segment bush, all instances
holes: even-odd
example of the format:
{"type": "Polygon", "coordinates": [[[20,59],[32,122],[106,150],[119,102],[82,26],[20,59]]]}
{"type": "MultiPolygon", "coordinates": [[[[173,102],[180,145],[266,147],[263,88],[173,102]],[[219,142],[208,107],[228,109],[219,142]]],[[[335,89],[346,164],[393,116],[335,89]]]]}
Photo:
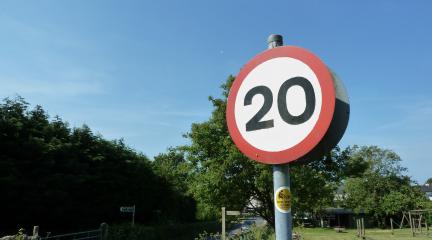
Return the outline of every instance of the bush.
{"type": "Polygon", "coordinates": [[[236,240],[274,240],[275,238],[275,234],[272,228],[268,226],[261,227],[253,226],[250,230],[246,232],[231,238],[229,239],[236,240]]]}
{"type": "Polygon", "coordinates": [[[108,240],[140,240],[144,239],[149,240],[173,239],[180,240],[189,240],[193,239],[203,232],[216,232],[220,230],[220,223],[216,222],[199,222],[195,223],[179,224],[165,225],[153,226],[137,225],[133,226],[129,225],[115,225],[110,227],[108,240]]]}
{"type": "MultiPolygon", "coordinates": [[[[272,228],[268,226],[261,227],[253,226],[249,231],[241,233],[242,234],[235,235],[228,238],[226,239],[233,240],[274,240],[275,238],[275,234],[272,228]]],[[[195,240],[209,240],[209,239],[213,240],[220,239],[220,234],[212,234],[210,233],[204,232],[200,234],[199,235],[195,240]]]]}

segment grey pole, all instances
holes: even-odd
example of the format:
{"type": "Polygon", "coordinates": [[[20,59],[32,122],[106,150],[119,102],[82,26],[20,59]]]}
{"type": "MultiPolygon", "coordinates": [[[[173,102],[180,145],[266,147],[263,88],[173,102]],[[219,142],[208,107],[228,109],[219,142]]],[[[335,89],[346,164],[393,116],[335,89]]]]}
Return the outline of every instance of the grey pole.
{"type": "MultiPolygon", "coordinates": [[[[290,193],[290,183],[289,164],[282,164],[278,165],[273,165],[273,173],[274,195],[274,204],[275,220],[275,224],[276,240],[292,240],[292,223],[291,206],[288,211],[282,210],[277,207],[276,197],[277,191],[283,189],[287,189],[290,193]]],[[[269,36],[267,41],[269,49],[281,46],[283,46],[283,39],[281,35],[273,34],[269,36]]],[[[290,196],[287,198],[291,201],[290,196]]],[[[291,205],[289,202],[289,206],[291,205]]]]}
{"type": "Polygon", "coordinates": [[[268,45],[268,49],[274,48],[276,47],[283,46],[283,37],[281,35],[273,34],[269,36],[267,40],[268,45]]]}
{"type": "MultiPolygon", "coordinates": [[[[275,195],[275,205],[274,209],[275,213],[275,224],[276,240],[292,240],[292,221],[291,208],[287,211],[281,211],[277,206],[276,199],[275,195]]],[[[290,189],[290,181],[289,168],[289,164],[283,164],[279,165],[273,165],[273,175],[274,193],[276,194],[279,189],[290,189]]]]}

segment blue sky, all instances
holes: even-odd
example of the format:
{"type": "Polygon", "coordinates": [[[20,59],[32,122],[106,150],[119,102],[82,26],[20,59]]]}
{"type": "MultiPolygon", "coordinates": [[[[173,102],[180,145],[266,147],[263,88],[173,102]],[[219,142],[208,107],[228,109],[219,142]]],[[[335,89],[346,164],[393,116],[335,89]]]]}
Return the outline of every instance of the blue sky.
{"type": "Polygon", "coordinates": [[[237,74],[242,65],[255,55],[266,49],[266,40],[269,34],[276,33],[284,36],[285,44],[301,46],[315,53],[342,78],[347,88],[351,104],[351,119],[345,135],[340,144],[344,147],[351,144],[376,145],[396,151],[403,159],[403,164],[415,180],[423,182],[432,175],[432,161],[429,151],[432,147],[432,80],[430,71],[432,67],[432,1],[375,0],[363,1],[242,1],[110,1],[106,0],[46,1],[26,1],[12,0],[0,2],[0,98],[11,97],[19,94],[33,105],[41,104],[51,116],[59,115],[73,126],[80,126],[85,123],[108,139],[124,138],[127,144],[151,158],[169,147],[187,143],[181,136],[188,131],[192,123],[208,120],[212,108],[207,99],[209,95],[220,96],[219,87],[230,74],[237,74]]]}

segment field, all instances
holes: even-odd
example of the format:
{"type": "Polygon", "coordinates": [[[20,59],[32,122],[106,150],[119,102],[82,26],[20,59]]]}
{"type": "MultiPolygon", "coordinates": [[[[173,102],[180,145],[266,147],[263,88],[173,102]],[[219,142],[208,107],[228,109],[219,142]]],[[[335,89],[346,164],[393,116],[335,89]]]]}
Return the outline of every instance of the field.
{"type": "MultiPolygon", "coordinates": [[[[338,233],[332,229],[310,228],[295,228],[294,231],[301,234],[303,240],[358,240],[355,229],[351,229],[344,231],[346,232],[338,233]]],[[[416,237],[412,237],[410,229],[395,230],[394,235],[392,235],[390,230],[374,229],[366,229],[366,239],[373,240],[405,240],[409,239],[420,240],[432,240],[432,230],[429,231],[429,236],[421,235],[417,235],[416,237]]]]}

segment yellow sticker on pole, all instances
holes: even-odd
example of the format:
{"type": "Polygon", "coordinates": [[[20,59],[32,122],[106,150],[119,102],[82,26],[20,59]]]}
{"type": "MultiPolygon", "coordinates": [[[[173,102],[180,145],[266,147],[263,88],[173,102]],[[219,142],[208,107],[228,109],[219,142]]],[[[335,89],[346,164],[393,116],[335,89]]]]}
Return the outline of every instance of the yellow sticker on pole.
{"type": "Polygon", "coordinates": [[[275,192],[274,201],[275,199],[275,206],[279,211],[283,213],[287,213],[291,211],[291,198],[292,196],[289,187],[279,187],[275,192]]]}

